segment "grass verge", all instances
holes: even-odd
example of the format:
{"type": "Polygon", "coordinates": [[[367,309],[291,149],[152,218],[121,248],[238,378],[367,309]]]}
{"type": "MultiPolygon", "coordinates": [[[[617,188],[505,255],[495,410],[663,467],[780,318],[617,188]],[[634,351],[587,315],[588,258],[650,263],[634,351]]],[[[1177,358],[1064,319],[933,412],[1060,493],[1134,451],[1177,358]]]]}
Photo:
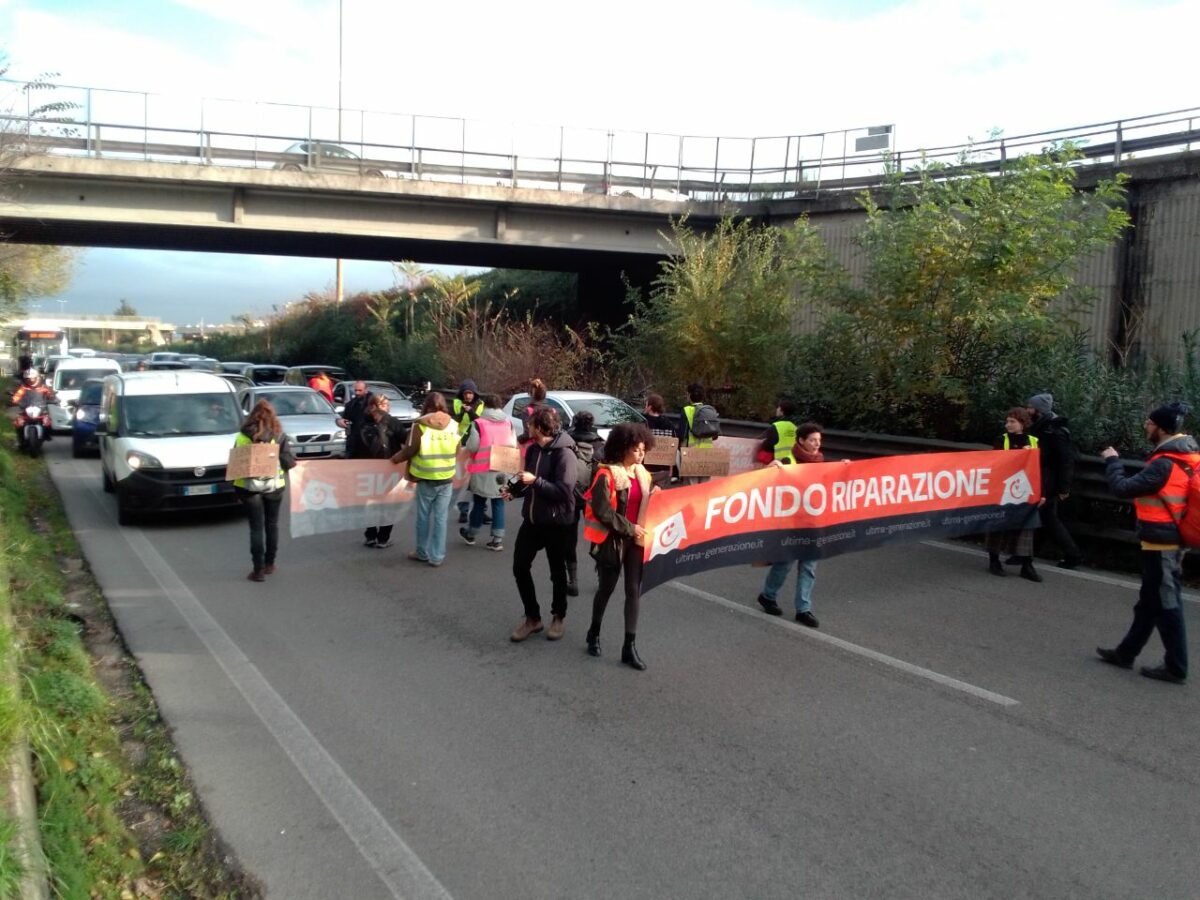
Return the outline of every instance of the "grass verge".
{"type": "MultiPolygon", "coordinates": [[[[67,900],[102,898],[255,898],[260,891],[240,873],[210,827],[149,691],[121,643],[98,589],[85,566],[42,462],[16,455],[9,433],[0,439],[0,602],[10,606],[15,633],[0,635],[0,657],[7,656],[19,674],[18,690],[0,688],[0,749],[8,749],[22,725],[32,748],[41,835],[52,895],[67,900]]],[[[0,898],[17,895],[11,887],[22,871],[15,850],[15,823],[0,810],[0,898]]]]}

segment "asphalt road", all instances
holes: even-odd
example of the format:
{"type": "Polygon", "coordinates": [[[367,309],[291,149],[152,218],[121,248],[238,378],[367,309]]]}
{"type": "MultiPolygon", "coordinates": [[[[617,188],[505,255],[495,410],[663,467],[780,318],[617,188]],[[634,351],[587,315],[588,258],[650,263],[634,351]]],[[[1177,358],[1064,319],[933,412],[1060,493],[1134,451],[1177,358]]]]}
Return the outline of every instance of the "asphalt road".
{"type": "MultiPolygon", "coordinates": [[[[754,601],[765,570],[733,567],[656,589],[644,598],[638,645],[650,668],[642,674],[620,665],[621,601],[611,602],[599,661],[583,652],[594,574],[587,571],[563,641],[507,641],[521,614],[506,553],[496,554],[451,539],[446,565],[437,570],[407,561],[412,520],[399,525],[391,550],[364,549],[356,533],[283,541],[276,576],[251,584],[246,524],[238,514],[170,518],[121,529],[94,460],[74,461],[63,439],[48,447],[49,465],[88,561],[170,725],[214,822],[244,864],[276,898],[1005,898],[1195,898],[1200,896],[1200,702],[1196,685],[1169,686],[1100,664],[1092,648],[1121,638],[1137,588],[1131,577],[1043,568],[1045,584],[988,576],[983,554],[957,544],[915,543],[820,562],[815,598],[819,632],[761,614],[754,601]]],[[[1157,639],[1140,662],[1160,661],[1157,639]]]]}

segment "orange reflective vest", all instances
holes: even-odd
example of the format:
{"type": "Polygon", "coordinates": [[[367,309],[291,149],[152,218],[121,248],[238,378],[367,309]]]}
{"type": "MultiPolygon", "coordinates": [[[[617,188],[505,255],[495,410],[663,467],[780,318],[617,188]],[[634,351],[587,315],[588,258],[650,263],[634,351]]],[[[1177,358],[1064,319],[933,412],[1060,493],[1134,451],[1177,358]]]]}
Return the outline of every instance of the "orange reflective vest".
{"type": "MultiPolygon", "coordinates": [[[[1173,465],[1171,473],[1163,487],[1155,494],[1135,498],[1135,507],[1137,520],[1149,523],[1178,525],[1183,517],[1187,507],[1187,495],[1190,478],[1188,474],[1181,466],[1173,465]]],[[[1149,458],[1148,464],[1161,457],[1172,459],[1186,464],[1193,472],[1200,469],[1200,454],[1172,453],[1156,453],[1149,458]]]]}
{"type": "Polygon", "coordinates": [[[481,417],[475,420],[480,436],[480,444],[478,449],[472,453],[467,468],[468,473],[474,474],[490,471],[491,455],[491,447],[498,444],[508,446],[515,446],[515,441],[509,439],[515,437],[511,423],[507,421],[492,421],[481,417]]]}

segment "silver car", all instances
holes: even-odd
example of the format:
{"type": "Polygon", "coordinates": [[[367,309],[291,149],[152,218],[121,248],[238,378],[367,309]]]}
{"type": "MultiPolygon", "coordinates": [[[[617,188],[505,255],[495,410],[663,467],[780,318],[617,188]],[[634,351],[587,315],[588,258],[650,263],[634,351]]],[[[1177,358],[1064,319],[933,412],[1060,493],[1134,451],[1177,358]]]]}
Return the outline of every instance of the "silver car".
{"type": "Polygon", "coordinates": [[[350,173],[383,178],[384,173],[378,166],[363,159],[351,151],[335,143],[315,141],[305,141],[293,144],[284,150],[285,158],[276,162],[274,168],[282,170],[350,173]]]}
{"type": "Polygon", "coordinates": [[[271,404],[289,438],[298,459],[325,458],[343,458],[346,454],[346,431],[339,423],[339,417],[328,400],[317,391],[303,386],[274,385],[243,388],[238,395],[242,413],[247,414],[259,400],[265,400],[271,404]]]}
{"type": "MultiPolygon", "coordinates": [[[[625,422],[644,422],[645,418],[641,413],[625,402],[613,396],[599,393],[575,391],[552,391],[547,393],[546,404],[557,410],[564,429],[568,429],[575,414],[586,411],[592,414],[597,432],[601,438],[606,440],[613,426],[625,422]]],[[[518,433],[522,433],[524,427],[523,412],[530,402],[528,393],[520,393],[510,399],[503,410],[518,433]]]]}

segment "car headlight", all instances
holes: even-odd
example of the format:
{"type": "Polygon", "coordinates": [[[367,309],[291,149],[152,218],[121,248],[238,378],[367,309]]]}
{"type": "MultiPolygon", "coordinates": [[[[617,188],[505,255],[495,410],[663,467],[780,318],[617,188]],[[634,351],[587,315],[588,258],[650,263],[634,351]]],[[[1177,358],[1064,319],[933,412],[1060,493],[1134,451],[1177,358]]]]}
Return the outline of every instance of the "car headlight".
{"type": "Polygon", "coordinates": [[[336,430],[333,435],[333,440],[337,441],[340,440],[345,440],[347,435],[345,430],[336,430]]]}
{"type": "Polygon", "coordinates": [[[147,469],[161,469],[163,464],[155,457],[149,454],[138,451],[129,451],[126,455],[126,461],[129,467],[134,470],[147,469]]]}
{"type": "Polygon", "coordinates": [[[74,418],[78,421],[84,421],[86,418],[86,412],[82,409],[78,409],[75,413],[74,418]]]}

